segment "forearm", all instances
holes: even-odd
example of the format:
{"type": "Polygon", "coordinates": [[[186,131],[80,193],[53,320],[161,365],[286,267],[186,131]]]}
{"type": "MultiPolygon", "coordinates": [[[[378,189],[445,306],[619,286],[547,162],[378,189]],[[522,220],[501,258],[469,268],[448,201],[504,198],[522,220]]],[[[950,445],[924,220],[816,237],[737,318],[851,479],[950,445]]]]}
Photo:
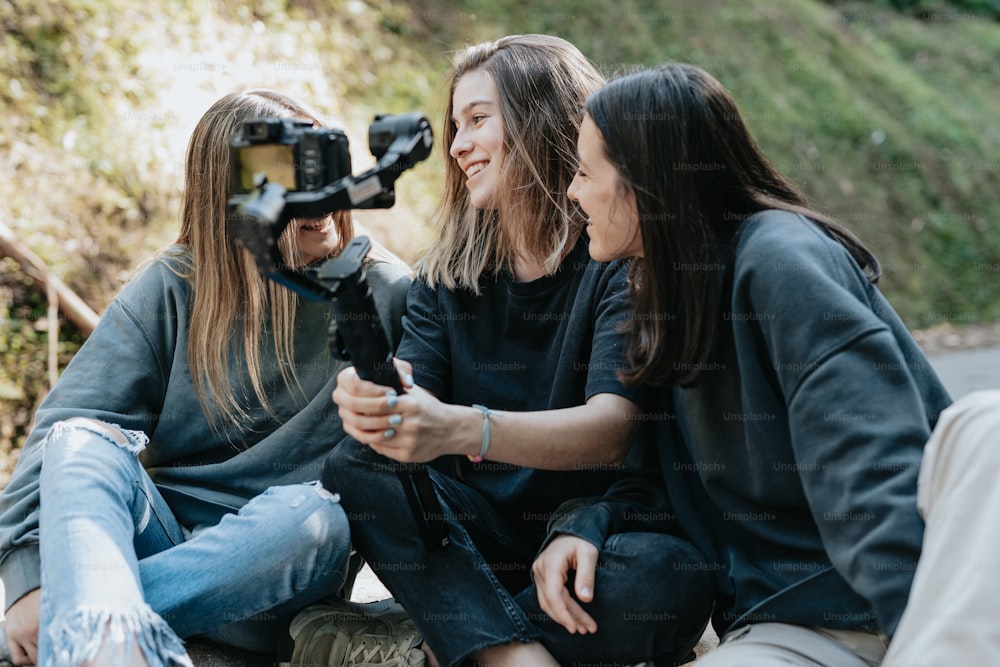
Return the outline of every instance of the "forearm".
{"type": "Polygon", "coordinates": [[[640,443],[632,446],[619,478],[602,497],[575,498],[565,502],[553,513],[549,523],[546,544],[560,534],[574,535],[590,542],[600,548],[609,534],[632,531],[655,532],[671,532],[676,529],[661,469],[657,442],[653,434],[647,432],[640,443]]]}
{"type": "MultiPolygon", "coordinates": [[[[615,394],[597,394],[584,405],[561,409],[529,412],[490,411],[489,446],[485,458],[491,461],[547,470],[582,470],[617,465],[623,461],[638,423],[635,417],[639,409],[629,400],[615,394]]],[[[474,456],[481,454],[483,415],[478,408],[453,405],[455,412],[453,453],[474,456]]]]}
{"type": "MultiPolygon", "coordinates": [[[[448,455],[480,456],[484,441],[484,413],[476,407],[442,402],[429,392],[404,380],[405,393],[399,396],[383,387],[361,380],[352,366],[339,373],[333,399],[338,406],[345,432],[372,447],[380,454],[401,462],[424,462],[448,455]]],[[[490,411],[488,445],[484,459],[496,462],[547,470],[588,470],[622,463],[638,425],[639,408],[630,400],[610,392],[593,395],[583,406],[541,411],[490,411]]],[[[411,372],[408,363],[397,361],[405,378],[411,372]]]]}

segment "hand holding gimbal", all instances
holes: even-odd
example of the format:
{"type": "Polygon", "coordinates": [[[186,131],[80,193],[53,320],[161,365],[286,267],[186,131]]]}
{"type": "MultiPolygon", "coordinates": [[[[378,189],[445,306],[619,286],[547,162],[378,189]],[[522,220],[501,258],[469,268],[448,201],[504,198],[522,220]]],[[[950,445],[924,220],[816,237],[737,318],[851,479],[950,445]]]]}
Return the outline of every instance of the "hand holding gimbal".
{"type": "MultiPolygon", "coordinates": [[[[320,128],[287,119],[269,118],[246,122],[242,133],[231,141],[231,161],[234,196],[228,201],[228,232],[251,252],[261,273],[308,299],[329,303],[337,334],[330,339],[331,348],[351,360],[361,378],[404,392],[392,360],[392,351],[376,309],[363,264],[371,244],[367,237],[355,237],[336,258],[327,261],[314,270],[296,270],[285,266],[276,242],[292,218],[320,218],[334,211],[352,208],[390,208],[394,203],[394,183],[401,173],[429,156],[434,137],[427,119],[419,113],[377,116],[369,129],[369,145],[378,162],[372,169],[352,177],[347,138],[340,130],[320,128]]],[[[444,548],[450,541],[442,510],[424,464],[399,464],[399,475],[427,548],[444,548]]]]}

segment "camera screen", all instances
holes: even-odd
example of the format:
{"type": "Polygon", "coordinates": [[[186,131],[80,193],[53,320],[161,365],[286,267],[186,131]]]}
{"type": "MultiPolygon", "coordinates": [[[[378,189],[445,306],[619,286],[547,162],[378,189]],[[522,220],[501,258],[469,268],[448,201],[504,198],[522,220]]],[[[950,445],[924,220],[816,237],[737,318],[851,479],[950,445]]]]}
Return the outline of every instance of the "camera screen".
{"type": "Polygon", "coordinates": [[[261,172],[266,173],[269,182],[280,184],[290,191],[296,191],[296,183],[294,145],[290,144],[263,144],[241,147],[239,151],[239,161],[241,166],[240,181],[244,192],[254,189],[254,175],[261,172]]]}

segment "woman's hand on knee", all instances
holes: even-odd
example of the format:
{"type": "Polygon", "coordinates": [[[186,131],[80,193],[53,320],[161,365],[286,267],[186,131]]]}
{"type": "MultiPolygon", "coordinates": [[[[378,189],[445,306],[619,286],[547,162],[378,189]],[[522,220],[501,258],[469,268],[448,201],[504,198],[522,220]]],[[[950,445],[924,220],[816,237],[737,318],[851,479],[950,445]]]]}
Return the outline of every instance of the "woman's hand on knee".
{"type": "Polygon", "coordinates": [[[6,628],[8,649],[14,664],[19,665],[32,665],[37,664],[37,652],[40,606],[40,589],[35,589],[17,600],[6,612],[6,628]]]}
{"type": "Polygon", "coordinates": [[[569,535],[561,535],[553,540],[536,559],[532,568],[540,607],[555,621],[572,633],[589,634],[597,631],[596,621],[585,611],[577,600],[584,602],[592,602],[594,595],[595,577],[599,554],[598,549],[591,543],[581,538],[569,535]],[[575,571],[573,594],[569,590],[568,584],[570,571],[575,571]]]}

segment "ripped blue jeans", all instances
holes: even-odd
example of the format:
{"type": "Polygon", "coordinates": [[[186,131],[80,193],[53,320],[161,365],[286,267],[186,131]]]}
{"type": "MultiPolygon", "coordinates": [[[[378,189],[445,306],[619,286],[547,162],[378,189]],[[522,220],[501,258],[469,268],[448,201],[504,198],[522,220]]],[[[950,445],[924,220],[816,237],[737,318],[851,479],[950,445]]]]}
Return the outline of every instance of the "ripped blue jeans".
{"type": "Polygon", "coordinates": [[[40,541],[42,577],[38,665],[76,666],[111,646],[115,656],[128,656],[137,645],[151,667],[191,664],[180,638],[201,634],[234,646],[273,653],[292,615],[304,605],[338,591],[345,579],[350,546],[348,521],[336,498],[317,484],[275,486],[249,501],[237,514],[226,515],[218,524],[186,535],[137,458],[147,441],[143,433],[124,432],[129,444],[120,444],[99,428],[76,419],[56,425],[46,442],[41,476],[40,541]]]}

